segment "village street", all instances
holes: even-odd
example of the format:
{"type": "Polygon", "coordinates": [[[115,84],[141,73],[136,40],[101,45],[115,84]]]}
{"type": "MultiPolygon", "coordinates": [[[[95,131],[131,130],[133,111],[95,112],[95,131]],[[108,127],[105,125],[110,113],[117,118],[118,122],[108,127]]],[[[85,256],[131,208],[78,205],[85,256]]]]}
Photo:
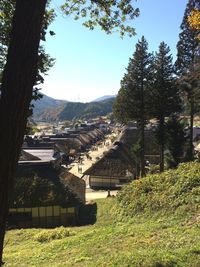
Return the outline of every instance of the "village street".
{"type": "MultiPolygon", "coordinates": [[[[96,191],[89,188],[86,188],[86,202],[88,202],[92,200],[106,198],[108,195],[108,191],[104,190],[100,190],[96,191]]],[[[118,191],[119,190],[110,190],[110,196],[113,197],[111,196],[116,196],[116,195],[118,191]]]]}
{"type": "MultiPolygon", "coordinates": [[[[103,156],[103,153],[107,151],[112,147],[111,138],[112,135],[107,135],[101,145],[96,146],[96,150],[90,150],[88,153],[90,157],[91,158],[87,158],[87,157],[83,155],[82,157],[82,161],[81,163],[77,162],[73,162],[70,166],[72,168],[68,171],[71,173],[75,175],[80,178],[82,177],[84,172],[88,169],[99,159],[103,156]],[[107,143],[109,145],[103,145],[107,143]]],[[[86,182],[86,188],[87,186],[87,180],[86,182]]]]}
{"type": "MultiPolygon", "coordinates": [[[[75,175],[80,178],[82,177],[84,172],[92,166],[96,161],[102,157],[104,152],[108,151],[112,146],[111,140],[113,136],[114,135],[107,135],[101,145],[97,146],[96,147],[97,150],[90,150],[89,153],[90,158],[85,157],[87,156],[82,156],[82,160],[83,159],[81,164],[77,162],[73,162],[71,165],[72,168],[68,171],[71,173],[75,175]]],[[[82,178],[85,180],[86,184],[86,202],[97,199],[105,198],[109,195],[107,190],[100,190],[96,191],[89,188],[88,179],[86,175],[86,178],[82,178]]],[[[118,191],[116,190],[111,190],[110,192],[111,196],[115,196],[116,195],[118,191]]]]}

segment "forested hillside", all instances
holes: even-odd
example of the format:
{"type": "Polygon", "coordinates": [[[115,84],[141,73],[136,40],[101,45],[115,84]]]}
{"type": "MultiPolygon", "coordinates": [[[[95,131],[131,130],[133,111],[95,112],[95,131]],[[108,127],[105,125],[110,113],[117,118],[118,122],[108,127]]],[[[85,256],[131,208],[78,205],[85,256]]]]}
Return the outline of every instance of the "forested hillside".
{"type": "Polygon", "coordinates": [[[35,121],[44,121],[67,120],[71,120],[74,118],[92,118],[94,117],[107,115],[108,113],[112,112],[112,108],[115,98],[110,98],[102,101],[86,103],[76,102],[70,102],[62,100],[56,100],[50,97],[44,95],[42,99],[35,102],[35,106],[33,114],[33,117],[35,121]]]}

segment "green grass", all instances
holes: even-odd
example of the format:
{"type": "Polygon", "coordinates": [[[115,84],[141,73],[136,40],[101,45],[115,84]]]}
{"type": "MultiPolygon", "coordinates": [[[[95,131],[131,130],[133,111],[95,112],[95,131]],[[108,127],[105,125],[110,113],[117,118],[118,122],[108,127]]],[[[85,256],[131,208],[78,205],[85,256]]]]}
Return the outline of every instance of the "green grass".
{"type": "Polygon", "coordinates": [[[150,176],[126,186],[116,198],[110,198],[97,201],[97,224],[82,227],[64,228],[59,228],[52,230],[31,229],[23,230],[12,230],[7,232],[4,256],[5,266],[9,266],[13,267],[18,266],[33,267],[54,266],[65,267],[69,266],[86,267],[126,267],[130,266],[137,267],[171,267],[175,266],[190,267],[200,267],[200,213],[199,204],[200,166],[198,163],[182,164],[177,171],[170,171],[163,174],[161,176],[155,175],[150,176]]]}

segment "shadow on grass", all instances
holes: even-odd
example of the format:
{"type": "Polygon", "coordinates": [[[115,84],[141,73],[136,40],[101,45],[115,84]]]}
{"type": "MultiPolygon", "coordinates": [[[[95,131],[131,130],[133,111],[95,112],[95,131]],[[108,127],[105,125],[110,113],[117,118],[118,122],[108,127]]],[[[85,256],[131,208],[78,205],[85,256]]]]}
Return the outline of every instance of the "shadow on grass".
{"type": "Polygon", "coordinates": [[[97,204],[95,203],[89,203],[91,204],[87,204],[80,207],[79,212],[79,226],[89,225],[91,224],[95,224],[97,215],[97,204]]]}

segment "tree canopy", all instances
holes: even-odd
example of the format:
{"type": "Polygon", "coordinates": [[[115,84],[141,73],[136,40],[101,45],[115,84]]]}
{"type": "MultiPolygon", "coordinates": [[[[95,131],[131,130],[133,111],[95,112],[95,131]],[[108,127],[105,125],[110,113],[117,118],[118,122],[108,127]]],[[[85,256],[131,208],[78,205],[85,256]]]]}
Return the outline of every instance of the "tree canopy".
{"type": "Polygon", "coordinates": [[[195,29],[196,30],[200,30],[200,10],[196,9],[194,9],[191,13],[191,14],[188,18],[188,22],[191,28],[195,29]]]}
{"type": "Polygon", "coordinates": [[[137,154],[140,154],[140,164],[141,176],[145,176],[144,147],[144,130],[147,118],[148,118],[148,108],[147,104],[148,94],[148,87],[151,77],[151,71],[152,57],[148,50],[148,44],[146,40],[143,36],[136,45],[136,49],[134,53],[132,58],[130,58],[127,70],[121,82],[121,87],[118,94],[114,108],[114,112],[117,119],[124,121],[129,121],[133,120],[137,121],[138,126],[140,130],[139,145],[138,145],[140,152],[137,154]]]}
{"type": "Polygon", "coordinates": [[[135,18],[139,16],[139,8],[134,8],[132,4],[132,0],[89,0],[91,1],[83,0],[67,0],[61,7],[62,11],[67,15],[72,15],[75,20],[82,18],[83,22],[83,25],[92,30],[97,26],[101,26],[99,27],[108,34],[109,34],[116,30],[120,33],[122,38],[126,32],[130,36],[135,35],[135,30],[130,22],[135,18]]]}

